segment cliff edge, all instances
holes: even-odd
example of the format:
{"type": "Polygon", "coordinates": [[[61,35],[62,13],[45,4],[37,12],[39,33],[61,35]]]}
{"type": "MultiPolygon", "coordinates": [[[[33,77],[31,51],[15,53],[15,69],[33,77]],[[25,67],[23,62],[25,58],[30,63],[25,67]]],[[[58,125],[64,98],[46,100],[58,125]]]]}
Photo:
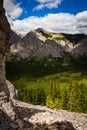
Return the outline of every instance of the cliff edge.
{"type": "Polygon", "coordinates": [[[38,106],[36,104],[36,106],[19,101],[18,98],[17,92],[12,84],[8,81],[6,82],[7,86],[1,86],[0,89],[0,130],[87,130],[87,114],[81,114],[73,112],[68,112],[64,110],[53,110],[46,107],[38,106]]]}

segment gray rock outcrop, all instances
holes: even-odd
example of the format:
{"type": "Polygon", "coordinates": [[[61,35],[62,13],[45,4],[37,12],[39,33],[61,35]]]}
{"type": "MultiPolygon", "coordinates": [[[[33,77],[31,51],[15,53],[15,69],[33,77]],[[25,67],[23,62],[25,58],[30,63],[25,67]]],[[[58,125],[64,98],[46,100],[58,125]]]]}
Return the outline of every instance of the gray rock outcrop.
{"type": "Polygon", "coordinates": [[[35,30],[30,32],[23,37],[21,38],[16,42],[15,41],[16,37],[17,38],[14,34],[13,43],[14,43],[11,47],[11,56],[14,55],[18,56],[22,58],[25,58],[31,56],[29,57],[36,56],[47,56],[51,55],[53,57],[59,57],[65,52],[67,52],[74,55],[82,55],[87,53],[87,36],[83,34],[68,34],[54,33],[47,31],[41,28],[39,28],[35,30]]]}
{"type": "Polygon", "coordinates": [[[84,39],[81,40],[81,42],[80,40],[78,44],[73,47],[75,48],[73,48],[71,53],[74,55],[87,55],[87,38],[84,39]]]}
{"type": "Polygon", "coordinates": [[[10,27],[6,17],[5,16],[5,11],[3,7],[3,0],[0,0],[0,84],[3,83],[5,83],[5,64],[4,64],[8,53],[9,51],[9,39],[10,27]]]}
{"type": "Polygon", "coordinates": [[[21,39],[21,36],[17,34],[12,30],[11,29],[10,36],[10,40],[9,41],[10,45],[14,44],[21,39]]]}
{"type": "Polygon", "coordinates": [[[47,31],[43,29],[38,29],[30,32],[14,44],[11,47],[11,54],[15,55],[19,55],[20,57],[25,58],[31,56],[31,57],[34,56],[47,56],[51,55],[53,57],[60,57],[63,52],[71,52],[71,51],[73,47],[72,42],[71,44],[68,40],[64,41],[66,40],[62,40],[64,38],[62,34],[55,34],[47,31]],[[58,40],[60,38],[61,36],[61,40],[58,40]]]}
{"type": "Polygon", "coordinates": [[[14,55],[18,56],[22,58],[25,58],[31,56],[29,57],[36,56],[47,56],[51,55],[53,57],[59,57],[65,52],[67,52],[73,55],[78,55],[78,56],[80,55],[87,54],[87,35],[83,34],[69,34],[57,33],[53,33],[45,30],[41,28],[39,28],[35,30],[30,32],[23,37],[19,38],[18,37],[20,36],[16,35],[12,35],[14,36],[10,35],[13,36],[9,38],[12,40],[9,40],[15,44],[12,44],[11,49],[11,56],[14,55]],[[16,40],[18,41],[15,41],[16,40]]]}

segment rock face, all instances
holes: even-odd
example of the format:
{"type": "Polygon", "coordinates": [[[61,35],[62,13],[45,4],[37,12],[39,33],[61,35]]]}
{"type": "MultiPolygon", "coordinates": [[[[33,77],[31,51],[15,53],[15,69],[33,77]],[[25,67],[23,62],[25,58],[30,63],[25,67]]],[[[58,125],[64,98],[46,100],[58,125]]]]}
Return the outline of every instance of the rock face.
{"type": "MultiPolygon", "coordinates": [[[[12,44],[11,49],[11,54],[14,55],[24,58],[28,57],[31,56],[29,57],[36,56],[47,56],[51,55],[53,57],[59,57],[61,56],[63,52],[68,52],[74,55],[83,55],[83,53],[87,53],[87,35],[83,34],[68,34],[54,33],[47,31],[41,28],[39,28],[35,30],[30,32],[23,37],[19,38],[19,36],[17,35],[10,35],[13,37],[9,38],[12,40],[10,40],[12,44]],[[16,44],[13,44],[14,43],[16,44]]],[[[14,34],[16,33],[11,33],[14,34]]]]}
{"type": "Polygon", "coordinates": [[[63,52],[68,52],[74,55],[81,55],[86,52],[87,52],[87,36],[83,34],[68,34],[54,33],[47,31],[41,28],[39,28],[35,30],[28,33],[28,34],[21,38],[16,42],[14,40],[18,37],[13,38],[13,43],[14,43],[11,47],[11,54],[14,55],[18,56],[18,55],[23,58],[25,58],[31,56],[31,57],[34,56],[39,56],[37,55],[43,56],[47,56],[51,55],[53,57],[59,57],[61,56],[63,52]]]}
{"type": "Polygon", "coordinates": [[[64,51],[66,52],[70,52],[73,47],[72,43],[71,43],[67,40],[61,40],[65,38],[62,34],[55,34],[47,31],[41,28],[38,29],[30,32],[22,38],[17,42],[11,46],[11,50],[12,54],[16,54],[22,57],[23,58],[25,58],[31,56],[36,56],[40,55],[43,56],[47,56],[51,55],[53,57],[60,57],[61,55],[64,51]]]}
{"type": "Polygon", "coordinates": [[[21,36],[17,34],[12,30],[11,30],[10,34],[10,38],[9,42],[11,45],[14,44],[21,39],[21,36]]]}
{"type": "Polygon", "coordinates": [[[5,83],[5,64],[4,63],[6,59],[7,55],[9,51],[9,37],[10,27],[7,21],[7,18],[5,16],[5,10],[3,8],[3,0],[0,0],[0,84],[3,83],[5,83]]]}
{"type": "Polygon", "coordinates": [[[87,55],[87,38],[86,38],[82,40],[75,46],[74,47],[72,50],[72,54],[75,55],[83,55],[83,54],[87,55]]]}

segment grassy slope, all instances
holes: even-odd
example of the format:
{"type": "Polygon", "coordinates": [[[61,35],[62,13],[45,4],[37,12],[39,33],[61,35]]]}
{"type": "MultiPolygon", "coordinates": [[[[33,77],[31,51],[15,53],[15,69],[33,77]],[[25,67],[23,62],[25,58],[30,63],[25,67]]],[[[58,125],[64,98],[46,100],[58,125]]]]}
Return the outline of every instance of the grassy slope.
{"type": "Polygon", "coordinates": [[[7,79],[11,81],[15,86],[18,89],[22,88],[21,87],[29,89],[34,88],[43,87],[47,93],[49,92],[51,84],[52,83],[56,84],[56,86],[60,86],[62,88],[68,87],[70,84],[70,83],[74,81],[75,82],[87,84],[87,73],[86,64],[82,64],[81,60],[80,62],[74,62],[74,65],[73,62],[65,63],[65,61],[60,62],[57,58],[57,60],[52,59],[48,61],[46,60],[40,60],[36,61],[36,60],[31,63],[30,61],[28,62],[24,61],[18,62],[13,62],[7,63],[7,79]]]}

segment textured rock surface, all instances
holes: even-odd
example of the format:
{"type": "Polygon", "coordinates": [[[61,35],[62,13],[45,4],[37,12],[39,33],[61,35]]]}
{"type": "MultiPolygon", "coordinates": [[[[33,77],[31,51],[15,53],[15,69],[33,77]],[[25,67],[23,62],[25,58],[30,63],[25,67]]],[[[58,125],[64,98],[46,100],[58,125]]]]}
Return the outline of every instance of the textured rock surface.
{"type": "Polygon", "coordinates": [[[11,50],[12,54],[16,54],[17,56],[17,54],[23,58],[25,58],[31,56],[35,56],[39,55],[46,56],[52,55],[54,57],[59,57],[65,50],[65,52],[69,52],[71,51],[73,47],[71,43],[68,40],[64,41],[66,40],[58,40],[58,38],[62,38],[61,39],[63,38],[63,35],[51,33],[52,32],[47,32],[47,31],[42,29],[38,29],[30,32],[22,38],[17,42],[11,46],[11,50]]]}
{"type": "Polygon", "coordinates": [[[0,84],[3,83],[5,83],[5,64],[4,63],[6,58],[9,51],[9,37],[10,27],[7,21],[7,18],[5,16],[5,10],[3,8],[3,0],[0,0],[0,84]]]}
{"type": "Polygon", "coordinates": [[[16,43],[11,46],[11,53],[17,56],[18,55],[22,57],[23,58],[25,58],[31,56],[35,56],[39,55],[46,56],[52,55],[54,57],[60,57],[63,52],[69,52],[74,55],[82,55],[83,53],[87,53],[87,36],[82,34],[71,35],[69,34],[57,34],[49,32],[41,28],[38,29],[33,31],[32,31],[27,34],[16,42],[15,41],[16,38],[14,34],[13,43],[15,42],[16,43]]]}
{"type": "Polygon", "coordinates": [[[11,29],[10,36],[10,40],[9,41],[11,45],[14,44],[21,39],[22,36],[21,36],[17,34],[12,30],[11,29]]]}
{"type": "Polygon", "coordinates": [[[87,114],[81,114],[69,112],[62,110],[53,110],[46,107],[36,106],[34,106],[30,104],[24,103],[18,100],[17,99],[17,94],[15,90],[13,85],[11,83],[7,82],[7,86],[9,86],[5,88],[6,92],[3,91],[0,86],[0,96],[4,93],[3,97],[1,98],[0,99],[0,126],[1,130],[36,130],[87,130],[87,114]],[[2,101],[3,99],[3,103],[2,101]]]}
{"type": "Polygon", "coordinates": [[[86,38],[82,40],[75,46],[74,47],[72,50],[72,54],[75,55],[80,55],[87,54],[87,38],[86,38]]]}

